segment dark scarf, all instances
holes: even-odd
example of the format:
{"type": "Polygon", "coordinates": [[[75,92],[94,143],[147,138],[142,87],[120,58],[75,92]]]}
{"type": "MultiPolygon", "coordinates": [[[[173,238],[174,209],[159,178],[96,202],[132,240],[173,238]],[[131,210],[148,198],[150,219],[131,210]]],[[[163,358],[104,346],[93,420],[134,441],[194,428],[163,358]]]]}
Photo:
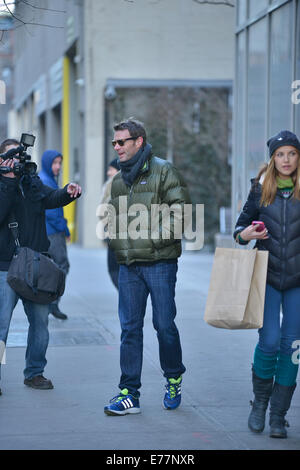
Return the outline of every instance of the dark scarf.
{"type": "Polygon", "coordinates": [[[120,166],[122,178],[126,185],[131,186],[134,182],[138,176],[141,170],[149,158],[152,152],[152,147],[150,144],[146,144],[144,148],[142,148],[129,160],[124,162],[120,162],[120,166]]]}
{"type": "Polygon", "coordinates": [[[21,192],[23,197],[29,199],[34,202],[42,200],[46,195],[45,191],[43,188],[43,183],[37,175],[33,175],[25,174],[20,178],[18,182],[18,186],[21,192]]]}

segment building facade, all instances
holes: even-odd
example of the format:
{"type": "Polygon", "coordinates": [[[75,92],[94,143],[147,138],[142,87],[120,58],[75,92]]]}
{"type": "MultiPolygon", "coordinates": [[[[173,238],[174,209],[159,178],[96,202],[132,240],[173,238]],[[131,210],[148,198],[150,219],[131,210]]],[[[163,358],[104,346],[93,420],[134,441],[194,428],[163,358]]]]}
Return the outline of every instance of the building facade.
{"type": "MultiPolygon", "coordinates": [[[[22,132],[32,132],[36,137],[35,148],[29,149],[33,160],[40,166],[41,155],[47,149],[55,149],[63,153],[63,168],[60,184],[65,185],[68,181],[81,181],[81,173],[85,171],[81,159],[84,146],[84,125],[83,96],[84,90],[81,84],[83,72],[82,32],[83,0],[50,0],[35,1],[29,2],[17,2],[14,12],[14,104],[9,117],[9,137],[19,138],[22,132]]],[[[80,217],[80,200],[73,204],[68,206],[64,210],[73,240],[78,238],[78,229],[80,225],[76,222],[80,217]]]]}
{"type": "Polygon", "coordinates": [[[0,139],[4,140],[7,136],[8,128],[7,124],[8,120],[8,115],[13,103],[13,29],[13,21],[11,15],[6,12],[0,12],[0,105],[1,109],[0,118],[0,139]]]}
{"type": "MultiPolygon", "coordinates": [[[[175,144],[176,136],[186,136],[192,127],[201,140],[205,143],[205,130],[200,136],[197,114],[206,115],[206,105],[199,95],[203,89],[214,91],[220,88],[231,92],[234,74],[234,31],[235,9],[222,5],[198,4],[192,0],[165,0],[161,2],[152,2],[145,0],[132,2],[103,0],[99,1],[86,0],[84,18],[85,44],[86,132],[86,167],[93,167],[94,171],[87,173],[85,203],[87,208],[95,207],[97,200],[96,188],[105,176],[105,164],[114,156],[110,144],[113,122],[131,115],[143,121],[150,134],[149,139],[158,155],[171,159],[176,157],[175,152],[179,150],[179,143],[175,144]],[[179,121],[190,124],[184,127],[176,126],[172,119],[181,113],[179,121]],[[165,137],[158,142],[158,137],[162,133],[165,137]],[[187,99],[181,98],[185,92],[187,99]],[[165,117],[161,116],[165,109],[165,117]],[[160,125],[164,121],[167,125],[160,125]],[[156,116],[157,123],[153,122],[156,116]]],[[[201,159],[201,150],[199,145],[198,157],[188,150],[200,144],[191,135],[189,141],[180,152],[180,162],[186,162],[190,154],[189,168],[198,168],[197,159],[201,159]]],[[[94,221],[86,209],[84,213],[85,245],[93,244],[94,221]]],[[[210,139],[214,144],[223,133],[216,130],[210,139]]],[[[198,174],[197,186],[201,188],[199,181],[202,177],[198,174]]],[[[212,184],[205,193],[211,192],[212,184]]],[[[212,157],[207,155],[208,163],[212,157]]],[[[215,125],[219,119],[214,118],[215,125]]],[[[225,141],[229,139],[226,134],[225,141]]]]}
{"type": "Polygon", "coordinates": [[[300,7],[300,0],[238,0],[237,4],[236,27],[236,67],[234,101],[234,139],[232,193],[232,219],[233,226],[242,208],[250,188],[250,179],[257,175],[260,167],[268,159],[268,155],[266,143],[269,137],[285,129],[293,131],[300,137],[300,7]]]}
{"type": "MultiPolygon", "coordinates": [[[[10,121],[10,134],[16,136],[22,131],[32,130],[37,136],[37,144],[32,154],[38,163],[44,148],[61,147],[64,155],[63,182],[73,178],[83,186],[84,192],[77,204],[75,213],[65,213],[74,226],[75,237],[84,247],[93,247],[101,245],[96,235],[96,209],[99,204],[102,186],[106,178],[107,163],[114,155],[110,144],[113,121],[134,115],[138,119],[144,120],[152,141],[156,142],[155,151],[162,157],[183,162],[189,152],[186,145],[183,149],[181,136],[189,135],[190,148],[202,144],[202,149],[209,148],[209,160],[217,150],[224,158],[227,168],[231,161],[231,112],[234,71],[234,31],[235,9],[224,5],[198,4],[192,0],[166,0],[159,2],[144,0],[130,2],[123,0],[31,0],[30,4],[40,7],[30,10],[29,4],[21,2],[16,5],[15,16],[28,19],[29,23],[43,24],[16,29],[15,77],[15,104],[10,121]]],[[[190,152],[194,166],[201,157],[200,146],[198,154],[190,152]]]]}

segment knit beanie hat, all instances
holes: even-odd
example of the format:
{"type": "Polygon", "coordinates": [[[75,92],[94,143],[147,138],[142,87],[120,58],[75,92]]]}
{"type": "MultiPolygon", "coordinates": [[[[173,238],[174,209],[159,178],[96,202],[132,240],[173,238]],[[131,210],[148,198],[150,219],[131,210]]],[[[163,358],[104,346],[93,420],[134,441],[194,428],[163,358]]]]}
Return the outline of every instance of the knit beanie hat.
{"type": "Polygon", "coordinates": [[[267,142],[268,148],[269,146],[269,153],[270,159],[277,148],[284,146],[289,146],[287,145],[293,146],[299,150],[300,152],[300,143],[296,135],[293,133],[287,130],[282,130],[284,131],[281,131],[276,135],[270,138],[267,142]]]}
{"type": "Polygon", "coordinates": [[[118,170],[119,171],[120,169],[119,160],[120,159],[116,158],[110,162],[108,166],[110,166],[118,170]]]}

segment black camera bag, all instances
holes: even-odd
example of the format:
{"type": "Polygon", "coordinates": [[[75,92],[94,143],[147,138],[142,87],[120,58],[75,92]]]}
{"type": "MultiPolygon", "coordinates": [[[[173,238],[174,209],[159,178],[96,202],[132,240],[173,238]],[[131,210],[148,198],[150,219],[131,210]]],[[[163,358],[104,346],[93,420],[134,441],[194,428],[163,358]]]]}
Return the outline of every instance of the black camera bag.
{"type": "Polygon", "coordinates": [[[21,247],[19,243],[17,229],[18,225],[16,221],[11,221],[8,226],[12,231],[16,246],[15,252],[8,271],[7,277],[7,281],[11,288],[21,297],[35,303],[44,304],[50,304],[64,294],[65,286],[65,274],[52,259],[49,255],[37,252],[27,247],[21,247]]]}

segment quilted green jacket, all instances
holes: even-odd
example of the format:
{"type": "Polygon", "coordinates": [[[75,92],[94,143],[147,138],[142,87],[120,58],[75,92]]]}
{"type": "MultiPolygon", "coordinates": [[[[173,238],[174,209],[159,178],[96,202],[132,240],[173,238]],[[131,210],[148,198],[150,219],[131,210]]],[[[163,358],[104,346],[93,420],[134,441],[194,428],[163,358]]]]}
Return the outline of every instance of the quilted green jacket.
{"type": "Polygon", "coordinates": [[[115,252],[118,263],[129,265],[135,262],[149,262],[176,259],[181,255],[181,235],[184,229],[184,204],[190,204],[190,197],[186,184],[178,171],[170,162],[151,155],[131,187],[127,186],[122,179],[121,172],[117,173],[112,181],[110,208],[108,218],[110,237],[110,246],[115,252]],[[170,206],[173,206],[174,210],[170,210],[170,206]]]}

